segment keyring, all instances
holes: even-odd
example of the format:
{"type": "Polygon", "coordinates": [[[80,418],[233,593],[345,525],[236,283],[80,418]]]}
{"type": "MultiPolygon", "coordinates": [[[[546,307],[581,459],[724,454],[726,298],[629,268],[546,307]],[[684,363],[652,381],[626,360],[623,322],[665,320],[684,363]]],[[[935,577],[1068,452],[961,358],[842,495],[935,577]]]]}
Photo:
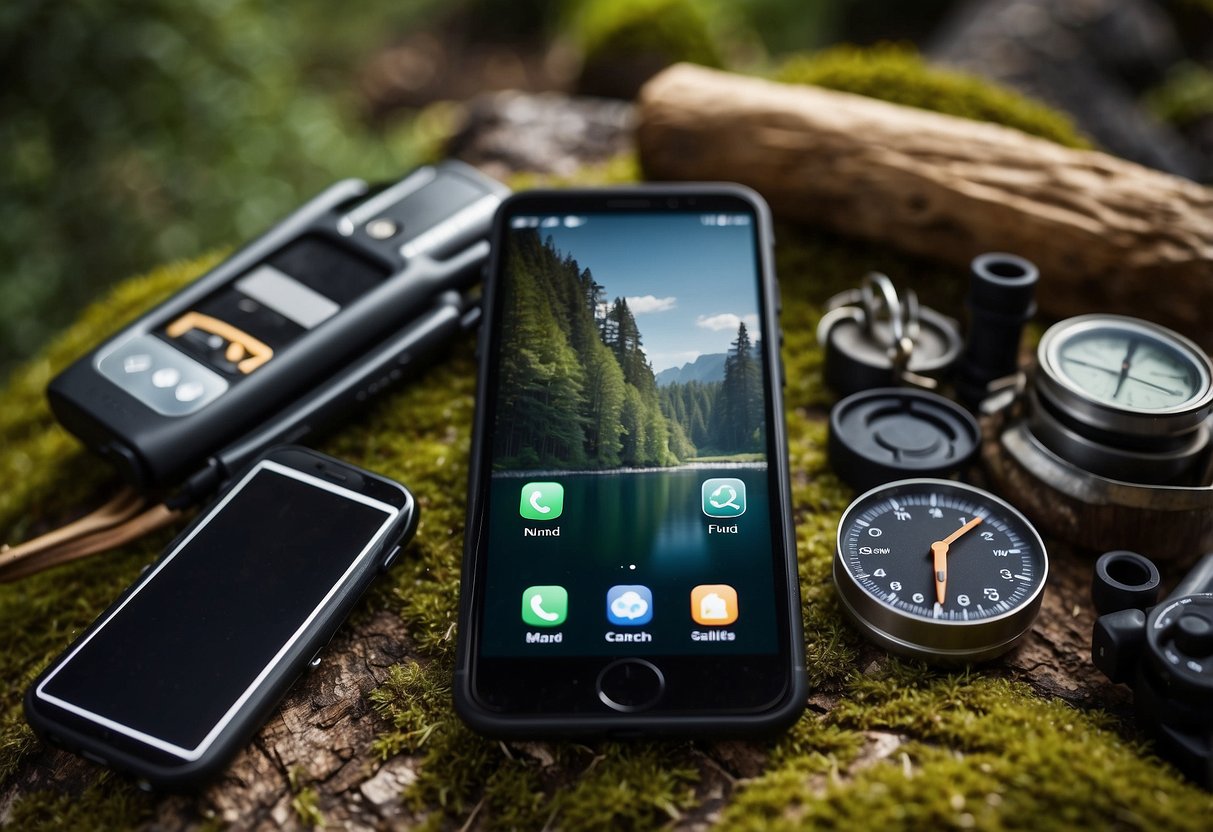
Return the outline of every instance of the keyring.
{"type": "Polygon", "coordinates": [[[865,276],[861,286],[842,291],[826,301],[826,310],[817,325],[817,338],[826,351],[825,380],[831,388],[844,395],[866,389],[906,384],[933,390],[959,355],[962,345],[958,323],[921,304],[915,292],[908,290],[899,295],[891,280],[884,274],[874,272],[865,276]]]}
{"type": "Polygon", "coordinates": [[[880,309],[876,292],[878,288],[884,308],[887,312],[893,340],[882,344],[887,348],[896,349],[906,336],[904,314],[901,301],[891,280],[884,273],[870,272],[864,276],[861,286],[861,301],[865,314],[864,326],[866,334],[874,341],[881,344],[881,338],[875,327],[880,309]]]}

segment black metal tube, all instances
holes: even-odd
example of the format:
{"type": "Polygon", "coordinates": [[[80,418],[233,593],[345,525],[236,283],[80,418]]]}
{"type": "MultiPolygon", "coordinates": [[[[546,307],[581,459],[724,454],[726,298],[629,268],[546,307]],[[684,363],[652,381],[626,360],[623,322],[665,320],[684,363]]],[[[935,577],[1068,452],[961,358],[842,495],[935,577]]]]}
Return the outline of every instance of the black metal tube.
{"type": "Polygon", "coordinates": [[[989,382],[1011,375],[1018,369],[1019,348],[1024,325],[1035,313],[1034,293],[1040,274],[1033,263],[1016,255],[996,252],[981,254],[972,261],[969,293],[966,301],[969,317],[966,344],[958,365],[956,386],[959,399],[972,409],[985,397],[989,382]]]}

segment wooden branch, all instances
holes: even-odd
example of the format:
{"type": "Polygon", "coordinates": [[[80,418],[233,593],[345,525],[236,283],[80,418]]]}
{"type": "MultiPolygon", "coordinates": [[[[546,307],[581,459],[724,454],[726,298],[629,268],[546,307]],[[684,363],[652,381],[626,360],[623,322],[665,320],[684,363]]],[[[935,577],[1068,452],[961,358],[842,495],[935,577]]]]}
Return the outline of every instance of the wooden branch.
{"type": "Polygon", "coordinates": [[[1181,330],[1209,347],[1213,339],[1213,189],[1098,152],[1074,150],[1008,128],[808,86],[794,86],[682,64],[658,74],[641,90],[637,140],[642,165],[648,178],[671,180],[730,180],[749,185],[764,194],[778,216],[817,225],[962,266],[984,251],[1010,251],[1033,260],[1043,273],[1037,301],[1046,315],[1063,317],[1097,310],[1143,315],[1181,330]]]}

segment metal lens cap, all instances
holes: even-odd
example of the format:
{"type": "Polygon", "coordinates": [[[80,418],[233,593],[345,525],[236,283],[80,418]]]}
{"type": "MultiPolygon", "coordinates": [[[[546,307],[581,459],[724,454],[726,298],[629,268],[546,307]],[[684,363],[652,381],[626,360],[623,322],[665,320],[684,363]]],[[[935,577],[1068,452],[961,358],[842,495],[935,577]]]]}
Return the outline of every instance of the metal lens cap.
{"type": "Polygon", "coordinates": [[[930,392],[906,388],[880,388],[856,393],[840,401],[831,411],[828,447],[828,458],[834,472],[855,490],[864,491],[888,482],[915,477],[946,477],[962,469],[974,460],[980,447],[980,431],[977,421],[970,413],[949,400],[930,392]]]}

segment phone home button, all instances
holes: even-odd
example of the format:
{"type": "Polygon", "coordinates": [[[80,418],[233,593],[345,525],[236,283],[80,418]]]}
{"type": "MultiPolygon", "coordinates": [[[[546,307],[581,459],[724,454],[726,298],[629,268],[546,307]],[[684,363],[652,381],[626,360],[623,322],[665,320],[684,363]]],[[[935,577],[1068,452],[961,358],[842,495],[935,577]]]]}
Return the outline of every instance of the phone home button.
{"type": "Polygon", "coordinates": [[[597,688],[600,700],[609,707],[617,711],[628,713],[644,710],[656,703],[664,693],[665,683],[664,677],[660,670],[650,662],[639,659],[623,659],[609,665],[598,675],[597,688]]]}

